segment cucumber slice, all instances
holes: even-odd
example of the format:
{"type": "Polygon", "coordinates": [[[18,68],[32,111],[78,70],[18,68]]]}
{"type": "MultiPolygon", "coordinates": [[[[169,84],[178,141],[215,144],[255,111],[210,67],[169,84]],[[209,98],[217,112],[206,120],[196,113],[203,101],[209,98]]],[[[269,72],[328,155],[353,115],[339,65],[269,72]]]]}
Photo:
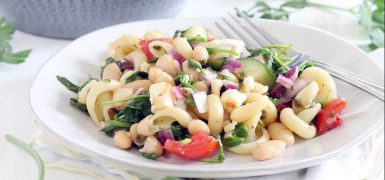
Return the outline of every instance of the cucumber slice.
{"type": "Polygon", "coordinates": [[[209,58],[209,59],[206,64],[206,65],[210,67],[214,70],[219,71],[221,70],[226,60],[226,58],[222,58],[216,59],[209,58]]]}
{"type": "Polygon", "coordinates": [[[208,33],[206,28],[198,26],[193,26],[191,27],[182,33],[182,37],[183,36],[187,38],[189,42],[207,42],[208,40],[208,33]]]}
{"type": "Polygon", "coordinates": [[[273,88],[274,87],[276,82],[276,78],[267,68],[263,63],[257,60],[248,58],[244,58],[246,59],[239,59],[242,64],[242,66],[237,74],[238,77],[241,78],[249,76],[253,76],[255,81],[256,81],[265,85],[269,86],[269,88],[273,88]]]}

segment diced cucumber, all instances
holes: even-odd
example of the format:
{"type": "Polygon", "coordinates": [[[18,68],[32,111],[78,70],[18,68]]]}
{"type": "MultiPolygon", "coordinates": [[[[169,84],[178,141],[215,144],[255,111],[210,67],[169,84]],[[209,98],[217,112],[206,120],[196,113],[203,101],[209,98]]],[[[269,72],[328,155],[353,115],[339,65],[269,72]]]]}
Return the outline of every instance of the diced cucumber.
{"type": "Polygon", "coordinates": [[[191,27],[182,33],[182,37],[183,36],[187,38],[189,42],[207,42],[208,40],[208,33],[206,28],[198,26],[193,26],[191,27]]]}
{"type": "Polygon", "coordinates": [[[253,76],[255,81],[256,81],[265,85],[269,86],[270,88],[274,87],[274,86],[276,82],[276,78],[267,68],[263,63],[257,60],[248,58],[244,58],[246,59],[239,59],[242,64],[242,66],[237,75],[239,78],[243,78],[249,76],[253,76]]]}
{"type": "Polygon", "coordinates": [[[220,71],[225,63],[226,59],[227,58],[223,58],[215,59],[209,58],[209,59],[206,64],[208,66],[217,71],[220,71]]]}

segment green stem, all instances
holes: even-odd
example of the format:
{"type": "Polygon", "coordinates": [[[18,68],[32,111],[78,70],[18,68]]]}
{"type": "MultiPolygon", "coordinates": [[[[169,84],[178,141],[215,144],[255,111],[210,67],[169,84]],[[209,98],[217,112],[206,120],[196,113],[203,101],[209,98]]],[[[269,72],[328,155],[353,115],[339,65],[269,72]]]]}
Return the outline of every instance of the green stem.
{"type": "Polygon", "coordinates": [[[29,146],[23,142],[16,138],[8,134],[6,136],[5,134],[5,139],[9,142],[21,149],[28,153],[31,157],[35,160],[39,170],[39,175],[38,180],[44,180],[45,172],[45,168],[43,160],[41,158],[35,150],[34,150],[29,146]]]}
{"type": "Polygon", "coordinates": [[[115,104],[116,103],[127,102],[131,100],[142,98],[147,98],[151,97],[147,94],[143,94],[145,95],[140,95],[133,97],[128,98],[114,101],[109,101],[102,103],[105,105],[115,104]]]}
{"type": "Polygon", "coordinates": [[[322,4],[312,2],[308,2],[308,6],[313,7],[325,9],[330,9],[334,10],[347,12],[352,13],[353,13],[352,10],[353,9],[348,9],[334,6],[322,4]]]}

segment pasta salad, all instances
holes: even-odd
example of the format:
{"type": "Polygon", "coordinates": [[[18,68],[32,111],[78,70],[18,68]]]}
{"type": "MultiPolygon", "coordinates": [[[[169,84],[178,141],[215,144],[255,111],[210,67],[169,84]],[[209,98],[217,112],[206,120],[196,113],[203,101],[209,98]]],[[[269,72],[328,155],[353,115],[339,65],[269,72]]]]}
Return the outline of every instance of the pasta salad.
{"type": "Polygon", "coordinates": [[[182,31],[176,31],[173,39],[158,30],[145,33],[143,37],[132,35],[124,35],[109,45],[109,55],[101,69],[101,78],[90,78],[81,86],[76,85],[64,77],[57,76],[58,81],[78,96],[70,99],[70,104],[89,115],[97,127],[108,136],[112,137],[116,147],[126,150],[132,148],[138,149],[145,158],[154,159],[170,154],[189,160],[198,160],[204,162],[220,163],[225,160],[224,149],[236,154],[251,155],[257,160],[267,160],[279,156],[286,149],[295,144],[296,138],[309,139],[319,136],[342,124],[341,111],[348,106],[346,100],[337,96],[336,84],[329,73],[307,61],[297,66],[290,67],[287,63],[294,59],[286,54],[292,45],[273,45],[254,49],[246,47],[244,41],[233,39],[216,39],[207,28],[194,26],[182,31]]]}

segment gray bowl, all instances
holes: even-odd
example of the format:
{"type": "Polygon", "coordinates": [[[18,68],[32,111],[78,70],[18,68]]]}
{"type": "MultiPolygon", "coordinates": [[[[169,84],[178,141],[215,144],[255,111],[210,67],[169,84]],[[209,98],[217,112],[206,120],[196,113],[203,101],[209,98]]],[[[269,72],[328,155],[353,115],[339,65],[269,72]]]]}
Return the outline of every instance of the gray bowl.
{"type": "Polygon", "coordinates": [[[18,29],[33,34],[50,37],[68,39],[72,39],[97,29],[116,24],[125,22],[149,19],[166,18],[175,16],[182,8],[187,0],[0,0],[0,11],[6,18],[7,22],[11,23],[18,29]]]}

